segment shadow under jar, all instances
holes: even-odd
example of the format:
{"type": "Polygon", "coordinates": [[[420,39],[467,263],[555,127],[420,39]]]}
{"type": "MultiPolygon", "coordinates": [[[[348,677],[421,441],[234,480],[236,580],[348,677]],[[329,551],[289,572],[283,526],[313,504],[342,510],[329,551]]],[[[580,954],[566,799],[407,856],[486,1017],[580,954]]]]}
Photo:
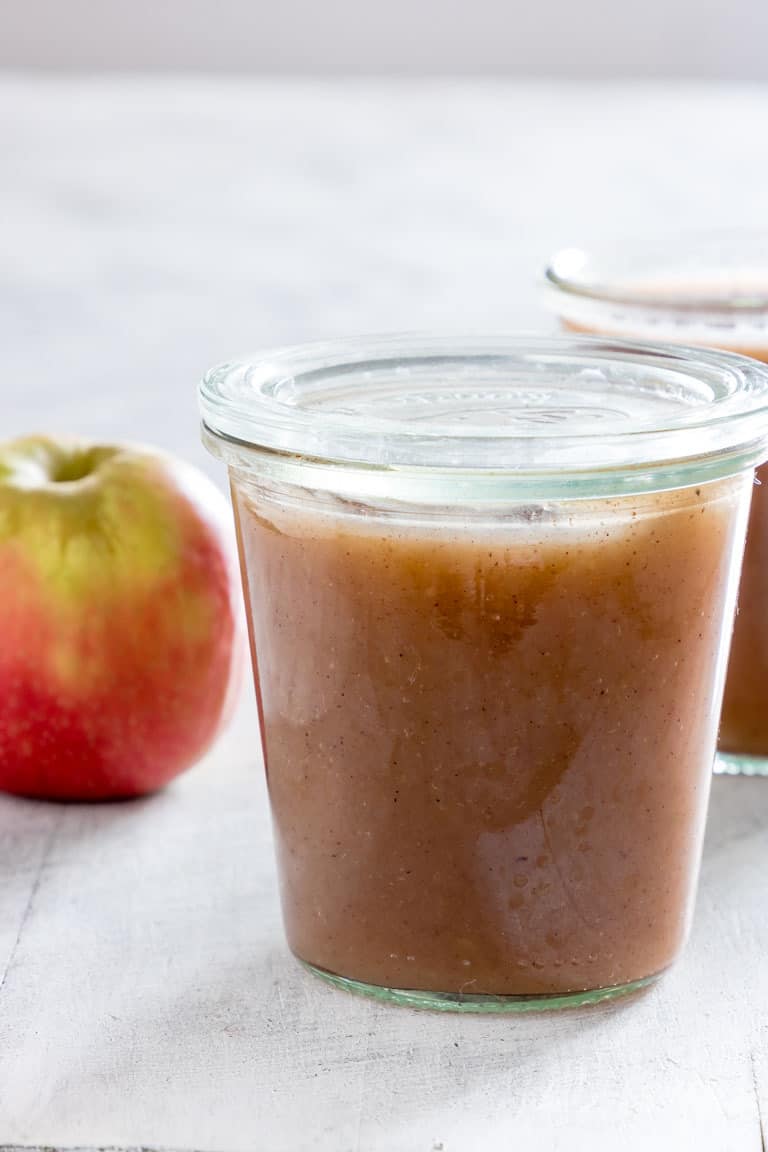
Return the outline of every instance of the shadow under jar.
{"type": "MultiPolygon", "coordinates": [[[[669,236],[650,236],[613,242],[602,251],[564,250],[555,255],[547,271],[548,303],[570,331],[720,348],[768,362],[768,233],[741,229],[669,236]]],[[[768,775],[768,465],[759,469],[753,498],[722,711],[716,771],[732,774],[768,775]]]]}
{"type": "Polygon", "coordinates": [[[697,877],[724,672],[754,467],[768,455],[768,371],[722,354],[563,338],[462,340],[404,336],[293,349],[213,369],[200,385],[205,440],[230,470],[286,930],[291,949],[314,972],[347,989],[430,1008],[479,1011],[522,1010],[594,1001],[643,987],[673,962],[686,936],[697,877]]]}

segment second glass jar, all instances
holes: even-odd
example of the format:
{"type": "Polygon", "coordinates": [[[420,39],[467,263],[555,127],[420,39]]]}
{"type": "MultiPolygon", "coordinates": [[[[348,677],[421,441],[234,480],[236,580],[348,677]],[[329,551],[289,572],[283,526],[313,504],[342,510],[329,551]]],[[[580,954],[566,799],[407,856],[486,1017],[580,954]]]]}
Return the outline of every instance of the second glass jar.
{"type": "MultiPolygon", "coordinates": [[[[546,272],[548,304],[569,331],[720,348],[768,362],[768,232],[737,229],[665,236],[653,235],[617,238],[598,249],[566,249],[555,255],[546,272]]],[[[768,465],[758,469],[752,505],[720,726],[717,771],[735,774],[768,775],[768,465]]]]}

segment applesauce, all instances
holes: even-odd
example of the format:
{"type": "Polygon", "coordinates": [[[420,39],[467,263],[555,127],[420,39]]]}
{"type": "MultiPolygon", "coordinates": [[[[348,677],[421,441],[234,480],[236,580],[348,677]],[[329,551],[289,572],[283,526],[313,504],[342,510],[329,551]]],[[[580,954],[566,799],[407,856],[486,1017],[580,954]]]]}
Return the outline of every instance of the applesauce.
{"type": "Polygon", "coordinates": [[[583,1003],[643,987],[673,962],[684,941],[694,898],[731,623],[754,466],[765,450],[767,372],[711,352],[698,356],[597,341],[537,340],[466,343],[405,337],[282,352],[256,363],[227,365],[208,374],[200,392],[207,442],[229,464],[287,939],[293,952],[316,973],[348,989],[432,1008],[488,1011],[583,1003]]]}
{"type": "MultiPolygon", "coordinates": [[[[570,331],[715,347],[768,362],[768,234],[740,230],[618,244],[610,256],[598,258],[574,248],[557,254],[548,271],[550,304],[570,331]]],[[[768,774],[768,466],[757,469],[722,711],[716,769],[727,773],[768,774]]]]}

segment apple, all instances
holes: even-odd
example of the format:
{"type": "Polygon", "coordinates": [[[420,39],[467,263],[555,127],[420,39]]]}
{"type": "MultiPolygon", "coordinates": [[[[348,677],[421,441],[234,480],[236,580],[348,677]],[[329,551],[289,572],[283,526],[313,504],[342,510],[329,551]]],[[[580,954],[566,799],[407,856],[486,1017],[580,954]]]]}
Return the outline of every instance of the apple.
{"type": "Polygon", "coordinates": [[[67,800],[98,800],[138,796],[158,789],[201,757],[228,718],[239,683],[243,652],[239,592],[230,512],[224,495],[197,469],[158,451],[143,447],[95,444],[30,437],[0,445],[0,789],[27,796],[67,800]]]}

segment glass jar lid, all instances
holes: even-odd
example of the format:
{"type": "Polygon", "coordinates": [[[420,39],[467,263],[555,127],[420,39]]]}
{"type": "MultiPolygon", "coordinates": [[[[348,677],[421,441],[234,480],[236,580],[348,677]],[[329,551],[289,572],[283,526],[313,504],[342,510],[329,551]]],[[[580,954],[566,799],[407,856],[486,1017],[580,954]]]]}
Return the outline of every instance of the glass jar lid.
{"type": "Polygon", "coordinates": [[[439,474],[447,498],[453,477],[465,493],[475,477],[507,492],[553,493],[590,477],[602,490],[659,487],[667,474],[686,466],[722,475],[756,463],[768,454],[768,368],[745,358],[722,353],[581,337],[474,337],[465,339],[400,334],[284,349],[215,367],[201,381],[199,396],[203,424],[217,443],[213,448],[230,461],[254,450],[325,466],[439,474]]]}
{"type": "Polygon", "coordinates": [[[768,359],[768,230],[727,229],[711,231],[617,237],[597,248],[566,248],[555,254],[545,272],[547,305],[574,329],[668,342],[708,345],[740,351],[768,359]]]}

